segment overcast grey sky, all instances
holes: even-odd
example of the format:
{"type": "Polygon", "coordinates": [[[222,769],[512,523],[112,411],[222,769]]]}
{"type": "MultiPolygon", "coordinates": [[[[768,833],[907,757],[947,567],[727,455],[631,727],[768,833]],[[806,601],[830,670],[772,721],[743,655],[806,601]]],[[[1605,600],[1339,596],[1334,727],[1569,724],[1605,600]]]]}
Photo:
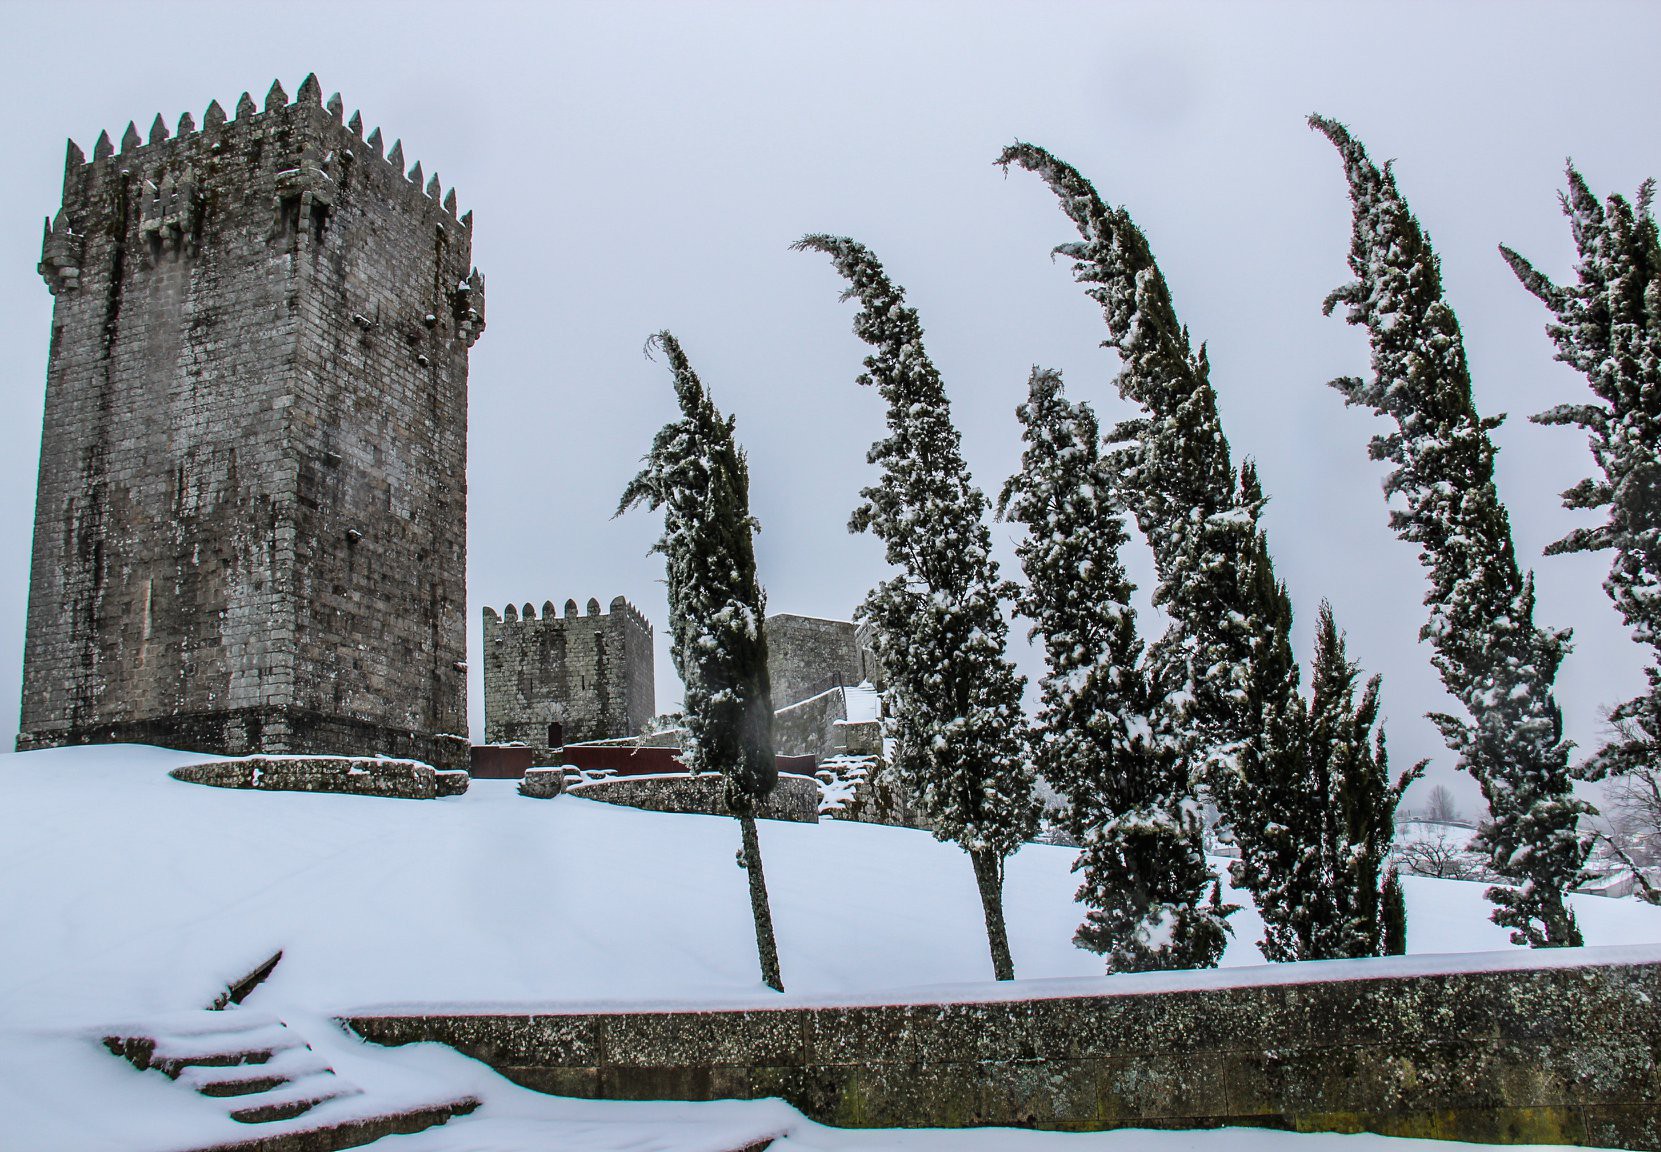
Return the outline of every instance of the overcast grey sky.
{"type": "MultiPolygon", "coordinates": [[[[5,3],[3,141],[9,167],[0,232],[0,574],[0,741],[14,735],[50,298],[36,273],[40,218],[56,209],[66,135],[89,150],[98,133],[235,100],[280,78],[290,94],[309,70],[475,210],[475,260],[488,279],[488,331],[472,352],[469,511],[473,737],[482,739],[477,618],[483,605],[629,596],[659,629],[658,707],[679,699],[662,639],[666,610],[652,514],[610,519],[619,492],[674,403],[666,370],[640,353],[651,331],[673,329],[749,451],[762,572],[772,610],[845,617],[884,569],[875,542],[845,532],[883,416],[878,396],[853,384],[864,354],[828,260],[787,247],[810,230],[850,234],[871,245],[920,311],[978,482],[992,492],[1020,458],[1014,411],[1033,363],[1062,368],[1071,394],[1121,416],[1097,310],[1048,252],[1071,228],[1036,178],[991,167],[1003,143],[1029,138],[1075,164],[1145,228],[1195,340],[1206,340],[1226,428],[1238,456],[1255,456],[1270,496],[1271,547],[1298,609],[1298,649],[1306,660],[1318,601],[1329,597],[1364,669],[1382,673],[1392,752],[1402,766],[1423,755],[1469,805],[1476,796],[1422,713],[1449,704],[1417,638],[1424,584],[1413,550],[1392,537],[1366,443],[1376,421],[1344,407],[1326,379],[1367,370],[1365,334],[1319,312],[1325,294],[1344,280],[1350,211],[1335,152],[1303,124],[1313,110],[1344,120],[1385,159],[1435,242],[1472,359],[1480,411],[1513,414],[1500,432],[1500,482],[1524,561],[1539,573],[1539,621],[1577,633],[1559,683],[1571,735],[1588,747],[1599,739],[1599,709],[1639,689],[1642,661],[1600,588],[1607,558],[1541,558],[1541,547],[1584,520],[1560,509],[1556,495],[1592,466],[1577,431],[1529,425],[1527,414],[1586,395],[1582,379],[1552,361],[1542,306],[1519,287],[1495,251],[1505,241],[1561,279],[1573,254],[1556,199],[1571,154],[1597,191],[1631,194],[1646,175],[1660,174],[1661,6],[1642,3],[1147,4],[927,3],[163,4],[5,3]]],[[[1008,565],[1013,531],[993,529],[1008,565]]]]}

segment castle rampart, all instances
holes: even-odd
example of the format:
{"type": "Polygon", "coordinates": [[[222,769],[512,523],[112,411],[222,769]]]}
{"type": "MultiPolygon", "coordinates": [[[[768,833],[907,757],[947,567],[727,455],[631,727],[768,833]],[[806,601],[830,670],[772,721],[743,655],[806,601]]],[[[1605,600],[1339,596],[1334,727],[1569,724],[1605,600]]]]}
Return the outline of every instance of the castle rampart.
{"type": "Polygon", "coordinates": [[[472,220],[418,163],[406,171],[400,143],[383,156],[381,138],[308,77],[293,101],[274,83],[260,110],[245,93],[231,118],[214,101],[198,127],[187,112],[172,132],[159,115],[144,142],[130,123],[118,152],[105,132],[89,160],[70,142],[60,208],[47,223],[39,270],[55,297],[35,529],[19,748],[131,739],[211,752],[393,753],[449,767],[465,765],[465,516],[467,352],[484,326],[484,281],[471,266],[472,220]]]}

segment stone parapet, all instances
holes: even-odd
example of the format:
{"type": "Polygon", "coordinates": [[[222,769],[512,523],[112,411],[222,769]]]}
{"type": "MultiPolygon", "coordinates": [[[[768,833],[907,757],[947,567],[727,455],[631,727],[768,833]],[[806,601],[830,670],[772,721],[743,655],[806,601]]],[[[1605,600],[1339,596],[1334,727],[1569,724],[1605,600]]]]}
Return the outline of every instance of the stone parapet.
{"type": "Polygon", "coordinates": [[[358,1014],[345,1022],[379,1044],[443,1041],[485,1062],[522,1086],[561,1095],[605,1099],[784,1098],[816,1121],[848,1127],[1000,1125],[1070,1130],[1260,1126],[1302,1131],[1360,1132],[1498,1143],[1565,1143],[1661,1150],[1661,955],[1653,949],[1586,949],[1578,958],[1509,954],[1293,964],[1243,971],[1177,973],[1035,983],[1092,991],[1035,999],[762,1008],[719,1011],[358,1014]]]}

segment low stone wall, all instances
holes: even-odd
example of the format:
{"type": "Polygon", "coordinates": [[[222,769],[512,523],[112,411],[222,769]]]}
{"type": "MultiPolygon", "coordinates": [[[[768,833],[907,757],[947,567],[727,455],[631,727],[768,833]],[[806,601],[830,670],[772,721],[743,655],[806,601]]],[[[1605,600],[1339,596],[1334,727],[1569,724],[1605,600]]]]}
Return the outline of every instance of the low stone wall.
{"type": "MultiPolygon", "coordinates": [[[[571,784],[566,791],[573,796],[660,812],[720,815],[731,815],[725,803],[725,785],[722,777],[714,772],[696,775],[672,774],[620,777],[571,784]]],[[[814,778],[781,772],[775,789],[758,805],[757,816],[764,819],[818,823],[820,787],[814,778]]]]}
{"type": "Polygon", "coordinates": [[[781,1096],[819,1122],[850,1127],[1003,1125],[1073,1130],[1137,1127],[1182,1128],[1252,1125],[1307,1131],[1356,1131],[1485,1142],[1583,1143],[1609,1147],[1661,1149],[1661,964],[1654,949],[1605,949],[1615,960],[1560,967],[1520,967],[1535,956],[1439,957],[1291,965],[1236,974],[1209,972],[1047,983],[1128,991],[1021,1000],[707,1011],[460,1015],[355,1015],[345,1022],[372,1042],[446,1042],[534,1090],[583,1098],[692,1100],[781,1096]],[[1370,978],[1310,979],[1370,972],[1399,973],[1416,965],[1421,971],[1370,978]],[[1482,960],[1501,970],[1435,971],[1436,962],[1480,969],[1482,960]],[[1617,962],[1639,952],[1644,962],[1617,962]]]}
{"type": "Polygon", "coordinates": [[[826,816],[839,820],[872,823],[926,830],[932,830],[932,822],[920,808],[911,792],[896,778],[892,766],[873,756],[843,756],[830,758],[822,762],[819,773],[827,798],[835,798],[835,807],[824,812],[826,816]]]}
{"type": "Polygon", "coordinates": [[[463,794],[468,788],[467,771],[441,771],[418,761],[338,757],[257,757],[200,763],[173,769],[169,775],[181,781],[218,787],[278,791],[323,792],[414,799],[426,799],[463,794]]]}

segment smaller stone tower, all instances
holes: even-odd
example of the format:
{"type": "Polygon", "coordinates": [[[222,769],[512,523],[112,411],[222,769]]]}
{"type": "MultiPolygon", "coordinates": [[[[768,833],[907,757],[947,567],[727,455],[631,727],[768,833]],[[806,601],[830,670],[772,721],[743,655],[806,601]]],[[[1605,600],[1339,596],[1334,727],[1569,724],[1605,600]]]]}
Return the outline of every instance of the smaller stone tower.
{"type": "Polygon", "coordinates": [[[597,599],[588,600],[586,615],[580,615],[575,600],[567,600],[562,618],[551,601],[544,603],[540,620],[533,605],[507,606],[500,615],[487,605],[483,611],[485,738],[488,743],[524,743],[544,754],[564,744],[639,734],[655,714],[652,629],[642,613],[621,596],[612,599],[608,612],[602,614],[597,599]]]}
{"type": "Polygon", "coordinates": [[[782,709],[838,686],[853,686],[867,680],[881,686],[881,679],[865,628],[850,622],[781,613],[766,618],[764,626],[768,648],[768,666],[774,706],[782,709]]]}

